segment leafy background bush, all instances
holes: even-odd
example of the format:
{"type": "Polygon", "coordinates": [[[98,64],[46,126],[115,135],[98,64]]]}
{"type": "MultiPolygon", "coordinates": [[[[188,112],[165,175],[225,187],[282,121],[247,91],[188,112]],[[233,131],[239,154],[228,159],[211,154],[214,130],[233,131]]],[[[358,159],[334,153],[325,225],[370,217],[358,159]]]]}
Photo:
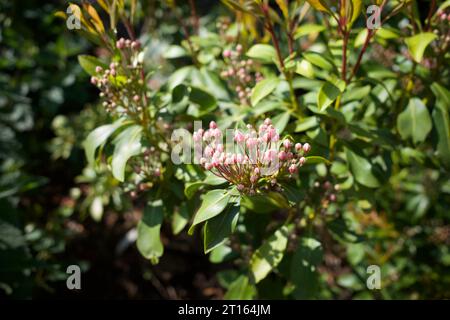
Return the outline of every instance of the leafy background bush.
{"type": "MultiPolygon", "coordinates": [[[[43,4],[39,1],[0,3],[0,83],[1,176],[0,181],[0,295],[7,298],[94,297],[119,298],[159,298],[398,299],[449,298],[449,250],[450,160],[449,109],[450,105],[448,56],[449,36],[449,1],[372,1],[384,7],[382,18],[394,13],[374,35],[365,29],[364,11],[371,1],[343,1],[349,10],[332,14],[351,18],[360,3],[363,9],[358,17],[335,21],[330,15],[331,1],[270,1],[270,7],[263,1],[117,1],[117,8],[103,0],[91,7],[78,3],[88,21],[81,33],[69,30],[55,12],[67,10],[65,1],[43,4]],[[184,128],[193,133],[193,120],[217,121],[219,128],[243,128],[245,123],[258,125],[269,116],[282,137],[313,146],[308,159],[293,178],[259,189],[256,195],[237,192],[233,185],[215,181],[198,165],[174,165],[168,156],[171,150],[170,135],[173,129],[184,128]],[[138,132],[143,149],[125,156],[126,166],[117,169],[113,141],[108,142],[89,164],[84,149],[90,141],[88,135],[96,128],[114,123],[120,116],[89,82],[89,72],[96,76],[95,66],[121,60],[115,44],[121,37],[130,38],[130,28],[139,38],[144,83],[134,80],[145,108],[130,118],[138,132]],[[228,53],[236,51],[238,42],[242,47],[241,60],[252,59],[250,91],[239,95],[235,75],[223,74],[231,66],[228,53]],[[81,292],[66,289],[66,267],[78,263],[83,269],[81,292]],[[382,268],[382,290],[366,289],[367,266],[375,264],[382,268]],[[211,212],[216,216],[190,235],[188,230],[192,222],[211,212]],[[208,201],[224,197],[222,190],[230,193],[221,209],[208,207],[208,201]],[[151,174],[141,178],[133,171],[151,161],[151,174]],[[102,36],[113,49],[108,54],[102,36]],[[117,35],[108,30],[117,22],[117,35]],[[145,148],[159,148],[149,156],[145,148]],[[96,7],[98,21],[90,9],[96,7]]],[[[126,97],[124,84],[112,83],[126,97]]]]}

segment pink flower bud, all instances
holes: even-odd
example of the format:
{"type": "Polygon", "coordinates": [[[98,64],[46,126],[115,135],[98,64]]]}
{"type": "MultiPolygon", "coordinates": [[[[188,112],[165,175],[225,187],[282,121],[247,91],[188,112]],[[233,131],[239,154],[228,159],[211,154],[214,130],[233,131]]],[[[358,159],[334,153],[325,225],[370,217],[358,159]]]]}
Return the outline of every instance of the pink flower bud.
{"type": "Polygon", "coordinates": [[[224,150],[224,146],[222,144],[218,144],[216,150],[217,152],[222,153],[224,150]]]}
{"type": "Polygon", "coordinates": [[[91,77],[90,82],[92,83],[90,84],[96,85],[97,84],[97,80],[99,80],[95,77],[91,77]]]}
{"type": "Polygon", "coordinates": [[[239,43],[236,47],[236,51],[239,53],[241,53],[243,49],[242,45],[240,44],[239,43]]]}
{"type": "Polygon", "coordinates": [[[216,129],[217,127],[217,125],[215,121],[211,121],[209,125],[209,128],[212,129],[216,129]]]}
{"type": "Polygon", "coordinates": [[[125,39],[125,45],[126,47],[130,47],[131,45],[131,40],[127,39],[126,41],[125,39]]]}
{"type": "Polygon", "coordinates": [[[290,174],[292,174],[296,173],[298,169],[296,168],[298,167],[293,164],[289,166],[288,170],[290,174]]]}
{"type": "Polygon", "coordinates": [[[137,50],[139,49],[141,45],[139,41],[135,40],[137,41],[133,41],[131,44],[132,49],[137,50]]]}
{"type": "Polygon", "coordinates": [[[296,143],[295,146],[295,150],[298,152],[302,150],[302,144],[300,143],[296,143]]]}
{"type": "Polygon", "coordinates": [[[258,181],[258,177],[256,175],[252,175],[250,178],[251,183],[253,184],[257,182],[258,181]]]}
{"type": "Polygon", "coordinates": [[[283,142],[283,146],[287,149],[290,149],[292,147],[292,143],[289,139],[285,139],[283,142]]]}
{"type": "Polygon", "coordinates": [[[301,166],[306,162],[306,158],[305,157],[301,157],[299,160],[299,165],[301,166]]]}
{"type": "Polygon", "coordinates": [[[206,163],[205,166],[206,171],[207,170],[211,170],[213,168],[213,164],[211,163],[206,163]]]}
{"type": "Polygon", "coordinates": [[[245,141],[245,138],[244,133],[243,135],[240,131],[236,131],[234,139],[237,143],[241,143],[245,141]]]}
{"type": "Polygon", "coordinates": [[[311,147],[309,143],[305,143],[302,148],[305,153],[308,153],[311,149],[311,147]]]}
{"type": "Polygon", "coordinates": [[[125,42],[124,38],[120,38],[116,43],[116,47],[119,49],[123,49],[125,46],[125,42]]]}
{"type": "Polygon", "coordinates": [[[103,70],[103,68],[99,66],[95,66],[97,67],[95,69],[96,73],[101,73],[103,70]]]}
{"type": "Polygon", "coordinates": [[[238,184],[237,186],[237,190],[239,191],[243,191],[245,188],[246,187],[242,184],[238,184]]]}
{"type": "Polygon", "coordinates": [[[206,146],[206,147],[204,152],[205,156],[210,157],[212,157],[214,153],[214,149],[210,146],[206,146]]]}
{"type": "Polygon", "coordinates": [[[226,58],[230,58],[232,53],[231,54],[231,50],[227,50],[229,49],[223,51],[223,57],[226,58]]]}
{"type": "Polygon", "coordinates": [[[253,171],[255,175],[259,176],[260,172],[260,169],[257,167],[255,167],[254,171],[253,171]]]}
{"type": "Polygon", "coordinates": [[[201,158],[200,159],[200,163],[201,165],[205,165],[207,161],[207,159],[203,157],[201,158]]]}
{"type": "Polygon", "coordinates": [[[133,101],[136,102],[138,102],[140,100],[140,96],[138,95],[134,95],[133,97],[133,101]]]}
{"type": "Polygon", "coordinates": [[[264,123],[267,127],[268,126],[272,124],[272,121],[268,118],[267,117],[264,121],[264,123]]]}
{"type": "Polygon", "coordinates": [[[194,132],[193,135],[193,139],[195,142],[199,142],[203,139],[202,138],[197,132],[194,132]]]}
{"type": "Polygon", "coordinates": [[[287,156],[285,151],[280,151],[278,154],[278,156],[279,160],[283,161],[286,160],[287,156]]]}

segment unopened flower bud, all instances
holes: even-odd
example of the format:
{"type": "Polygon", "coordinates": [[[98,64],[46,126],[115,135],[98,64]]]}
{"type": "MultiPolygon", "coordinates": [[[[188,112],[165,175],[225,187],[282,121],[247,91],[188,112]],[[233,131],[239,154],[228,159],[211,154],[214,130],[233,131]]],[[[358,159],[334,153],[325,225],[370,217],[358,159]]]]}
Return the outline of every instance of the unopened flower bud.
{"type": "Polygon", "coordinates": [[[215,121],[211,121],[209,125],[209,128],[212,129],[216,129],[217,127],[217,125],[215,121]]]}
{"type": "Polygon", "coordinates": [[[124,38],[120,38],[116,43],[116,47],[119,49],[123,49],[125,46],[125,42],[124,38]]]}
{"type": "Polygon", "coordinates": [[[292,143],[289,139],[285,139],[283,142],[283,146],[287,149],[290,149],[292,147],[292,143]]]}
{"type": "Polygon", "coordinates": [[[309,143],[305,143],[302,148],[305,153],[308,153],[311,149],[311,147],[309,143]]]}
{"type": "Polygon", "coordinates": [[[293,164],[289,166],[288,170],[290,174],[293,174],[297,172],[297,166],[296,166],[293,164]]]}
{"type": "Polygon", "coordinates": [[[133,41],[131,44],[132,49],[137,50],[139,49],[141,45],[139,41],[135,40],[137,41],[133,41]]]}
{"type": "Polygon", "coordinates": [[[226,58],[230,58],[231,56],[231,50],[226,49],[226,50],[223,51],[223,57],[226,58]]]}

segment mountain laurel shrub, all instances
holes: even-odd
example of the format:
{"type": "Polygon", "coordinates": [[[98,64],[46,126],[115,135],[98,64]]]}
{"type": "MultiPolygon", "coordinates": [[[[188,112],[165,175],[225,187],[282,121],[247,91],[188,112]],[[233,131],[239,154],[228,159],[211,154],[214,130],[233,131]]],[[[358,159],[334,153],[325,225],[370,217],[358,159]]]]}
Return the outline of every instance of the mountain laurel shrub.
{"type": "MultiPolygon", "coordinates": [[[[159,5],[177,21],[177,35],[160,60],[152,59],[152,36],[141,22],[146,14],[152,14],[147,1],[99,0],[95,6],[89,2],[70,4],[71,12],[82,23],[78,33],[96,44],[98,55],[79,55],[79,64],[89,74],[109,120],[92,131],[83,143],[87,160],[93,166],[105,165],[143,214],[137,226],[137,249],[155,265],[165,253],[160,226],[168,223],[175,235],[185,230],[190,234],[201,233],[204,251],[213,263],[227,262],[231,269],[221,273],[221,284],[228,289],[225,298],[248,299],[259,297],[310,298],[331,297],[334,293],[323,289],[334,284],[362,292],[360,297],[389,297],[388,291],[364,291],[367,265],[379,265],[383,270],[382,286],[402,288],[413,286],[393,271],[407,272],[412,267],[399,260],[395,266],[388,259],[412,240],[416,235],[433,233],[433,221],[448,225],[450,208],[450,154],[449,89],[450,2],[430,1],[425,13],[418,1],[398,0],[296,0],[222,0],[219,9],[204,17],[198,16],[199,4],[194,2],[159,1],[159,5]],[[395,233],[391,219],[401,226],[401,235],[395,233]],[[426,215],[435,217],[420,225],[426,215]],[[174,161],[173,154],[180,154],[181,161],[174,161]],[[227,129],[231,138],[225,141],[227,129]]],[[[442,254],[441,267],[449,264],[448,237],[434,243],[432,251],[442,254]]]]}

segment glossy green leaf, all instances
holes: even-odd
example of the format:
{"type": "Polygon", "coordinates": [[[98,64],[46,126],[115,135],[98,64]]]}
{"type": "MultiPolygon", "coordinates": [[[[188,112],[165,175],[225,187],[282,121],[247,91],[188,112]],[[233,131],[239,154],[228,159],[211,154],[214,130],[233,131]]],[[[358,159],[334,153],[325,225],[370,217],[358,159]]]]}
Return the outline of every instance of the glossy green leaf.
{"type": "Polygon", "coordinates": [[[375,176],[373,172],[373,167],[371,163],[366,157],[362,156],[351,151],[350,149],[346,148],[346,154],[348,163],[351,171],[356,181],[365,186],[371,188],[375,188],[381,186],[378,180],[375,176]]]}
{"type": "Polygon", "coordinates": [[[176,212],[175,211],[172,217],[172,224],[171,222],[172,230],[173,234],[176,235],[182,231],[189,221],[189,214],[188,209],[186,203],[183,203],[176,212]]]}
{"type": "Polygon", "coordinates": [[[231,284],[227,292],[224,297],[225,300],[250,300],[254,298],[256,294],[256,288],[250,282],[249,278],[245,275],[241,275],[231,284]]]}
{"type": "Polygon", "coordinates": [[[255,282],[257,283],[264,279],[281,261],[284,255],[287,246],[289,233],[289,229],[287,226],[283,226],[279,229],[260,246],[254,253],[250,261],[250,269],[255,282]]]}
{"type": "Polygon", "coordinates": [[[303,53],[304,58],[311,63],[316,66],[326,71],[332,71],[333,69],[333,64],[325,58],[321,54],[314,52],[305,52],[307,53],[303,53]]]}
{"type": "Polygon", "coordinates": [[[257,83],[255,87],[253,88],[251,96],[251,103],[254,107],[255,106],[263,99],[273,92],[278,85],[279,81],[277,78],[267,78],[257,83]]]}
{"type": "Polygon", "coordinates": [[[405,139],[412,138],[413,142],[416,144],[424,141],[431,130],[432,126],[431,118],[427,108],[420,99],[416,98],[412,98],[409,102],[407,108],[401,113],[399,115],[397,119],[397,128],[402,138],[405,139]]]}
{"type": "Polygon", "coordinates": [[[274,126],[279,134],[283,134],[282,133],[286,127],[289,122],[290,118],[290,114],[289,112],[285,112],[275,116],[272,120],[273,126],[274,126]]]}
{"type": "Polygon", "coordinates": [[[329,82],[325,82],[320,89],[317,96],[317,105],[319,110],[323,110],[333,103],[333,102],[341,93],[340,89],[336,86],[329,82]]]}
{"type": "Polygon", "coordinates": [[[317,117],[313,116],[309,117],[303,118],[302,119],[298,121],[295,130],[295,132],[303,132],[318,126],[319,123],[318,122],[317,117]]]}
{"type": "Polygon", "coordinates": [[[272,63],[277,60],[276,59],[276,53],[275,49],[271,45],[263,44],[254,44],[248,51],[246,55],[251,58],[256,59],[264,63],[272,63]]]}
{"type": "Polygon", "coordinates": [[[422,60],[425,50],[430,43],[438,37],[433,33],[429,32],[424,32],[426,33],[420,33],[414,36],[405,39],[405,42],[412,57],[416,62],[420,63],[422,60]]]}
{"type": "Polygon", "coordinates": [[[143,217],[138,224],[137,229],[138,234],[137,241],[137,247],[139,251],[145,258],[150,260],[154,264],[158,263],[159,258],[162,256],[164,249],[160,236],[160,231],[164,216],[163,207],[163,202],[159,200],[149,204],[145,207],[143,217]]]}
{"type": "Polygon", "coordinates": [[[331,11],[331,10],[328,5],[324,0],[307,0],[308,3],[315,9],[321,11],[330,13],[331,11]]]}
{"type": "Polygon", "coordinates": [[[432,83],[431,87],[433,91],[436,96],[436,104],[432,114],[433,119],[437,133],[438,137],[437,148],[437,156],[441,158],[444,164],[448,167],[450,167],[450,121],[449,117],[450,97],[450,93],[448,90],[436,83],[432,83]]]}
{"type": "Polygon", "coordinates": [[[204,250],[205,254],[210,252],[212,250],[224,243],[233,232],[235,228],[239,217],[240,206],[232,205],[222,213],[206,221],[204,228],[204,250]]]}
{"type": "Polygon", "coordinates": [[[104,125],[97,128],[92,131],[87,137],[83,143],[83,146],[85,150],[86,157],[90,165],[93,165],[95,160],[95,153],[98,147],[104,144],[111,135],[119,128],[124,124],[121,118],[112,124],[104,125]]]}
{"type": "Polygon", "coordinates": [[[93,56],[87,55],[79,55],[78,58],[79,63],[83,70],[87,72],[88,74],[92,76],[96,76],[98,74],[95,70],[97,66],[101,66],[104,70],[108,68],[108,66],[97,58],[93,56]]]}
{"type": "Polygon", "coordinates": [[[325,26],[316,24],[305,24],[300,26],[296,29],[296,30],[294,34],[294,38],[297,39],[303,36],[308,35],[312,33],[318,33],[326,29],[325,26]]]}
{"type": "Polygon", "coordinates": [[[195,215],[194,220],[189,230],[189,234],[192,234],[196,225],[214,217],[218,215],[225,209],[229,202],[231,196],[228,190],[219,189],[210,191],[203,197],[202,203],[195,215]]]}
{"type": "Polygon", "coordinates": [[[302,60],[296,64],[296,67],[295,72],[307,78],[314,78],[314,70],[313,66],[308,60],[304,59],[302,60]]]}
{"type": "Polygon", "coordinates": [[[118,180],[122,182],[124,179],[125,169],[127,161],[133,156],[139,154],[141,147],[142,126],[137,125],[133,125],[128,127],[119,134],[114,141],[115,147],[112,158],[111,167],[113,176],[118,180]]]}

